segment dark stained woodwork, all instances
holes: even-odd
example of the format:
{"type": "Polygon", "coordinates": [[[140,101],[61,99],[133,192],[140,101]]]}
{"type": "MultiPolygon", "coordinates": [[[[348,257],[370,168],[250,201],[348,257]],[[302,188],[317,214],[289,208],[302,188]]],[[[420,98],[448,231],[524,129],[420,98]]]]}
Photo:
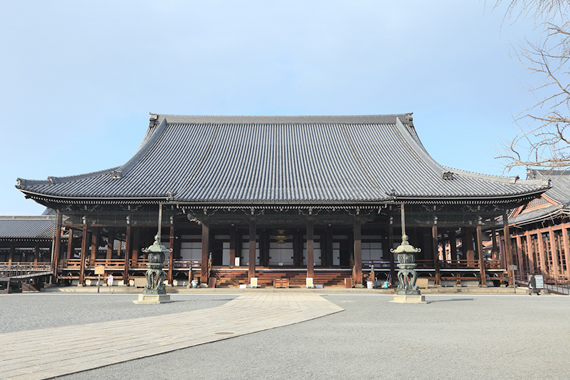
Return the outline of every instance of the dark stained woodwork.
{"type": "Polygon", "coordinates": [[[80,261],[79,285],[84,285],[85,283],[85,263],[87,254],[88,236],[88,231],[87,224],[84,224],[83,226],[81,246],[80,261]]]}
{"type": "Polygon", "coordinates": [[[390,286],[394,286],[396,283],[395,260],[394,254],[391,250],[393,249],[394,245],[393,216],[391,210],[389,215],[390,220],[388,228],[388,249],[387,251],[389,255],[390,265],[390,286]]]}
{"type": "Polygon", "coordinates": [[[250,218],[249,223],[249,237],[248,235],[249,242],[248,249],[249,247],[248,254],[248,259],[249,263],[248,270],[248,281],[251,282],[252,277],[255,277],[256,261],[256,222],[255,218],[250,218]]]}
{"type": "Polygon", "coordinates": [[[483,247],[483,242],[482,229],[481,225],[476,226],[477,248],[479,262],[480,274],[480,286],[484,287],[485,285],[486,287],[486,272],[484,256],[483,247]]]}
{"type": "Polygon", "coordinates": [[[492,260],[499,260],[499,252],[497,242],[497,238],[495,229],[491,229],[492,250],[492,260]]]}
{"type": "MultiPolygon", "coordinates": [[[[507,273],[508,277],[508,282],[509,286],[514,286],[513,279],[513,273],[510,267],[513,263],[512,262],[512,254],[511,239],[508,218],[508,216],[505,212],[503,215],[503,227],[504,245],[506,264],[507,273]]],[[[520,254],[522,254],[520,238],[521,237],[517,236],[517,243],[518,249],[517,249],[520,259],[520,254]]],[[[523,270],[522,265],[522,260],[521,260],[517,269],[521,272],[523,270]]]]}
{"type": "Polygon", "coordinates": [[[554,231],[552,227],[549,227],[549,237],[550,249],[552,261],[552,275],[557,281],[559,274],[560,276],[558,265],[558,250],[556,249],[556,245],[554,237],[554,231]]]}
{"type": "Polygon", "coordinates": [[[37,264],[38,263],[39,253],[39,245],[35,245],[34,250],[34,264],[37,264]]]}
{"type": "Polygon", "coordinates": [[[530,273],[536,273],[535,270],[535,266],[533,250],[531,239],[530,231],[526,230],[525,233],[527,250],[526,253],[528,261],[528,269],[530,273]]]}
{"type": "Polygon", "coordinates": [[[95,265],[97,252],[98,248],[99,234],[99,228],[95,227],[91,235],[91,245],[89,267],[94,267],[95,265]]]}
{"type": "Polygon", "coordinates": [[[175,231],[174,224],[170,224],[169,237],[169,242],[170,246],[169,259],[168,280],[168,284],[173,287],[173,277],[174,259],[175,237],[175,231]]]}
{"type": "Polygon", "coordinates": [[[112,230],[109,234],[106,247],[106,260],[111,260],[113,256],[114,240],[114,233],[112,230]]]}
{"type": "Polygon", "coordinates": [[[133,227],[133,234],[132,255],[132,263],[133,267],[138,267],[138,260],[140,253],[140,227],[133,227]]]}
{"type": "Polygon", "coordinates": [[[200,282],[203,284],[208,284],[208,279],[209,275],[208,270],[209,249],[210,232],[210,228],[204,223],[202,223],[202,234],[201,241],[202,239],[201,256],[201,275],[200,282]]]}
{"type": "Polygon", "coordinates": [[[73,254],[73,229],[69,228],[68,231],[68,236],[67,255],[67,260],[69,260],[73,258],[72,256],[73,254]]]}
{"type": "Polygon", "coordinates": [[[354,244],[354,259],[355,281],[355,285],[362,285],[363,281],[362,274],[362,239],[361,228],[362,222],[360,217],[355,217],[353,228],[354,244]]]}
{"type": "Polygon", "coordinates": [[[567,278],[570,278],[570,247],[567,226],[567,224],[566,224],[562,226],[562,233],[563,241],[564,249],[563,247],[564,252],[563,252],[566,265],[566,272],[565,274],[567,278]]]}
{"type": "Polygon", "coordinates": [[[229,252],[229,267],[230,269],[234,268],[235,264],[236,251],[237,239],[237,230],[235,225],[231,225],[233,226],[230,226],[230,231],[229,252]]]}
{"type": "Polygon", "coordinates": [[[132,236],[131,232],[132,232],[130,224],[127,224],[126,231],[125,251],[124,256],[125,256],[124,265],[123,281],[125,286],[130,286],[129,277],[129,265],[131,250],[131,244],[132,236]]]}
{"type": "Polygon", "coordinates": [[[433,260],[435,271],[435,285],[441,285],[441,275],[439,266],[439,253],[438,246],[439,248],[438,239],[438,232],[437,225],[433,225],[432,228],[432,235],[431,233],[432,240],[431,238],[432,244],[433,260]]]}
{"type": "Polygon", "coordinates": [[[302,235],[299,231],[295,231],[293,235],[293,258],[294,266],[297,268],[301,268],[303,265],[303,250],[302,235]]]}
{"type": "Polygon", "coordinates": [[[475,267],[475,254],[473,246],[473,235],[472,228],[465,228],[465,232],[462,238],[462,245],[466,260],[467,260],[467,267],[475,267]]]}
{"type": "MultiPolygon", "coordinates": [[[[433,260],[433,249],[432,244],[431,229],[425,228],[421,228],[423,241],[423,250],[422,248],[423,256],[423,260],[433,260]]],[[[415,244],[411,243],[409,243],[413,245],[415,244]]]]}
{"type": "Polygon", "coordinates": [[[10,246],[10,249],[8,262],[10,265],[13,261],[13,259],[15,252],[15,247],[12,243],[10,246]]]}
{"type": "Polygon", "coordinates": [[[326,227],[325,235],[326,255],[327,256],[326,265],[328,267],[333,267],[334,260],[333,255],[333,230],[331,224],[326,227]]]}
{"type": "Polygon", "coordinates": [[[314,276],[314,217],[307,217],[306,238],[306,251],[307,273],[307,278],[313,278],[314,276]]]}
{"type": "Polygon", "coordinates": [[[539,255],[541,274],[546,275],[548,275],[548,268],[546,265],[546,258],[543,239],[541,231],[537,231],[537,242],[539,251],[539,255]]]}
{"type": "Polygon", "coordinates": [[[55,238],[53,258],[53,278],[54,282],[57,281],[57,271],[58,273],[59,260],[61,256],[61,246],[62,224],[62,215],[58,210],[57,215],[57,221],[56,225],[55,238]]]}
{"type": "Polygon", "coordinates": [[[457,261],[457,239],[455,230],[453,230],[449,232],[450,249],[451,259],[451,260],[454,263],[458,262],[457,261]]]}

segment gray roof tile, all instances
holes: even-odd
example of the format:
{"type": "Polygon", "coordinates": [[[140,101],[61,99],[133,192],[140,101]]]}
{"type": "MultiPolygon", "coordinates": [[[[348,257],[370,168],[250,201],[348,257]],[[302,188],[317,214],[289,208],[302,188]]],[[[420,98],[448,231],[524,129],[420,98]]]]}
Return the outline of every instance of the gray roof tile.
{"type": "Polygon", "coordinates": [[[544,191],[546,187],[542,181],[520,181],[514,183],[508,178],[482,175],[446,168],[434,161],[424,148],[416,133],[410,113],[401,115],[268,117],[262,116],[191,116],[159,115],[157,122],[150,125],[142,144],[131,160],[121,167],[72,177],[51,177],[50,181],[18,180],[18,188],[27,193],[74,198],[112,198],[149,197],[164,198],[174,193],[174,200],[185,202],[262,203],[353,203],[389,200],[393,190],[399,198],[437,198],[450,199],[511,197],[544,191]],[[453,180],[443,180],[443,172],[454,171],[453,180]]]}

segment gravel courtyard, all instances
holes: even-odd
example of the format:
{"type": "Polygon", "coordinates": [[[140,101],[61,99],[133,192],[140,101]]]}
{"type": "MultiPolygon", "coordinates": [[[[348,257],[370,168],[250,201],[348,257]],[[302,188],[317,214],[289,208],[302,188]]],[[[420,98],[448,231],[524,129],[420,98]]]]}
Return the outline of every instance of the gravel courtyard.
{"type": "MultiPolygon", "coordinates": [[[[133,379],[147,377],[158,379],[186,378],[209,379],[373,379],[383,378],[456,379],[566,379],[570,378],[570,297],[547,295],[530,297],[526,295],[426,295],[427,305],[406,305],[391,303],[392,295],[333,293],[321,295],[326,299],[344,308],[343,312],[305,322],[109,366],[63,377],[70,379],[133,379]]],[[[215,307],[235,298],[238,294],[172,294],[173,303],[161,305],[135,305],[131,302],[136,296],[125,294],[25,294],[0,296],[0,333],[160,315],[215,307]]],[[[122,345],[109,336],[109,345],[122,345]]]]}

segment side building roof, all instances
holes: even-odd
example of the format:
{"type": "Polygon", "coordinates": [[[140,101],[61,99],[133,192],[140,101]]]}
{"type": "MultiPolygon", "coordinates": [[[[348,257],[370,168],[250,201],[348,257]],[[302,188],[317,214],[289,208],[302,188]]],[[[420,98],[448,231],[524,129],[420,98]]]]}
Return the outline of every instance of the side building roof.
{"type": "Polygon", "coordinates": [[[54,236],[56,225],[56,217],[52,215],[40,216],[0,216],[0,239],[4,240],[17,239],[31,239],[48,240],[53,238],[54,236]]]}
{"type": "Polygon", "coordinates": [[[198,204],[349,204],[392,201],[445,202],[472,201],[493,203],[539,194],[549,188],[543,180],[523,181],[513,178],[481,175],[440,166],[426,151],[416,132],[411,114],[360,116],[203,116],[151,115],[150,125],[139,149],[129,161],[122,166],[97,172],[67,177],[51,177],[42,181],[18,179],[17,188],[30,197],[64,203],[87,200],[112,203],[143,201],[153,202],[164,201],[198,204]]]}
{"type": "Polygon", "coordinates": [[[528,205],[517,215],[509,220],[510,224],[524,225],[548,219],[553,219],[570,215],[570,171],[566,170],[555,170],[527,169],[527,179],[545,181],[549,181],[551,188],[543,194],[549,201],[543,199],[542,202],[534,201],[528,205]],[[533,203],[537,203],[536,207],[533,203]]]}

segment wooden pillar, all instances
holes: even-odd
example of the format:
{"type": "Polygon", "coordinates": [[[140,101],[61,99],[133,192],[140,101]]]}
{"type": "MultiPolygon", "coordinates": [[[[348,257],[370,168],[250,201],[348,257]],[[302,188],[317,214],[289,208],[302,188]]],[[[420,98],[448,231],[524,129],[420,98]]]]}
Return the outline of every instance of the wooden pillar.
{"type": "Polygon", "coordinates": [[[307,235],[306,246],[307,273],[307,278],[314,278],[314,218],[310,216],[307,218],[306,237],[307,235]]]}
{"type": "Polygon", "coordinates": [[[570,261],[569,263],[570,255],[570,247],[568,233],[567,226],[565,223],[562,227],[562,232],[564,251],[564,255],[566,266],[566,274],[565,272],[566,279],[570,279],[570,261]]]}
{"type": "Polygon", "coordinates": [[[236,251],[237,239],[236,226],[232,225],[230,228],[229,257],[229,268],[234,268],[235,263],[236,251]]]}
{"type": "Polygon", "coordinates": [[[129,265],[131,250],[131,226],[129,222],[126,227],[125,251],[124,255],[125,257],[124,264],[123,281],[124,285],[129,286],[129,269],[130,265],[129,265]]]}
{"type": "Polygon", "coordinates": [[[249,248],[248,257],[249,261],[248,276],[249,282],[251,282],[251,278],[255,277],[256,259],[256,223],[255,218],[250,218],[249,225],[249,237],[248,235],[249,243],[249,248]]]}
{"type": "Polygon", "coordinates": [[[326,239],[325,246],[326,244],[327,265],[328,267],[332,267],[334,262],[333,243],[333,230],[331,225],[328,225],[325,231],[326,239]]]}
{"type": "MultiPolygon", "coordinates": [[[[511,238],[508,219],[508,214],[504,212],[503,217],[503,228],[504,246],[506,262],[507,272],[509,282],[509,286],[514,286],[513,279],[513,274],[510,268],[512,264],[513,266],[512,259],[512,255],[511,238]]],[[[521,237],[517,236],[517,242],[520,247],[520,238],[521,237]]],[[[518,269],[521,271],[522,269],[522,260],[518,269]]],[[[519,258],[522,251],[519,247],[519,258]]]]}
{"type": "Polygon", "coordinates": [[[475,265],[475,260],[473,244],[473,237],[472,228],[468,227],[469,228],[465,228],[465,232],[463,237],[462,240],[463,251],[464,251],[467,262],[467,266],[470,267],[474,267],[475,265]]]}
{"type": "Polygon", "coordinates": [[[441,277],[439,265],[438,239],[438,234],[437,225],[434,224],[432,227],[432,250],[434,253],[433,257],[433,261],[435,272],[435,285],[441,285],[441,277]]]}
{"type": "Polygon", "coordinates": [[[99,227],[94,227],[91,236],[91,245],[90,260],[89,265],[90,267],[94,267],[96,262],[96,258],[99,242],[99,227]]]}
{"type": "Polygon", "coordinates": [[[34,247],[34,264],[36,264],[38,263],[39,253],[40,249],[39,251],[39,245],[36,244],[34,247]]]}
{"type": "Polygon", "coordinates": [[[354,250],[355,280],[355,285],[362,285],[363,281],[362,274],[362,247],[361,224],[362,226],[361,217],[355,217],[353,230],[354,238],[354,250]]]}
{"type": "Polygon", "coordinates": [[[480,286],[486,286],[486,272],[484,256],[483,249],[483,243],[482,228],[479,224],[476,228],[477,244],[477,248],[479,261],[480,275],[480,286]]]}
{"type": "Polygon", "coordinates": [[[86,221],[84,217],[84,221],[82,235],[81,249],[80,258],[80,265],[79,284],[77,285],[83,286],[85,283],[85,263],[87,255],[88,237],[88,231],[86,221]]]}
{"type": "Polygon", "coordinates": [[[394,286],[396,282],[395,259],[394,254],[392,250],[394,246],[394,242],[393,221],[393,216],[390,212],[389,220],[388,233],[388,249],[390,264],[390,286],[394,286]]]}
{"type": "Polygon", "coordinates": [[[62,222],[62,215],[60,211],[57,211],[57,217],[55,237],[52,268],[53,268],[53,279],[55,283],[57,280],[57,276],[59,261],[61,250],[61,244],[62,222]]]}
{"type": "MultiPolygon", "coordinates": [[[[516,238],[517,250],[517,255],[518,267],[517,267],[519,274],[524,272],[526,268],[524,266],[524,262],[522,256],[522,247],[521,236],[517,234],[516,238]]],[[[505,252],[508,252],[507,251],[507,246],[505,241],[505,252]]],[[[511,280],[509,280],[509,285],[511,285],[511,280]]],[[[508,263],[507,261],[507,265],[508,267],[508,263]]],[[[511,269],[506,268],[509,270],[511,269]]]]}
{"type": "Polygon", "coordinates": [[[303,266],[303,248],[302,235],[299,231],[295,231],[293,237],[293,249],[294,261],[294,265],[297,269],[303,266]]]}
{"type": "Polygon", "coordinates": [[[133,233],[132,254],[132,267],[138,267],[138,258],[140,254],[140,227],[134,227],[133,229],[133,233]]]}
{"type": "Polygon", "coordinates": [[[495,229],[491,229],[492,250],[492,257],[491,255],[492,260],[499,260],[499,253],[496,236],[496,232],[495,229]]]}
{"type": "Polygon", "coordinates": [[[72,259],[73,251],[73,229],[71,228],[69,228],[68,233],[68,237],[67,256],[66,255],[67,259],[68,260],[72,259]]]}
{"type": "Polygon", "coordinates": [[[202,224],[202,233],[201,256],[201,275],[200,282],[203,284],[208,284],[209,275],[208,270],[209,248],[209,238],[210,230],[204,221],[202,224]]]}
{"type": "Polygon", "coordinates": [[[527,249],[526,252],[528,265],[528,269],[529,273],[535,273],[535,269],[534,256],[532,244],[531,239],[530,231],[526,230],[525,233],[527,249]]]}
{"type": "Polygon", "coordinates": [[[554,278],[556,283],[557,283],[559,275],[560,275],[558,266],[559,258],[559,254],[555,240],[553,227],[549,227],[549,237],[550,247],[552,262],[552,275],[554,278]]]}
{"type": "Polygon", "coordinates": [[[547,266],[546,263],[547,258],[546,257],[545,249],[544,245],[543,236],[539,229],[537,229],[537,240],[539,251],[539,257],[540,263],[541,273],[547,276],[550,274],[550,266],[547,266]]]}
{"type": "Polygon", "coordinates": [[[457,239],[455,230],[453,230],[449,232],[450,248],[451,262],[453,263],[457,263],[457,239]]]}
{"type": "Polygon", "coordinates": [[[174,257],[175,235],[175,230],[172,218],[171,217],[171,222],[169,232],[169,247],[170,245],[169,252],[169,259],[168,280],[168,284],[173,287],[173,279],[174,257]]]}
{"type": "Polygon", "coordinates": [[[15,253],[15,248],[14,244],[11,244],[10,247],[8,263],[10,267],[13,261],[13,257],[15,253]]]}
{"type": "Polygon", "coordinates": [[[112,258],[114,246],[114,231],[111,231],[109,234],[107,242],[106,253],[106,260],[111,260],[112,258]]]}

